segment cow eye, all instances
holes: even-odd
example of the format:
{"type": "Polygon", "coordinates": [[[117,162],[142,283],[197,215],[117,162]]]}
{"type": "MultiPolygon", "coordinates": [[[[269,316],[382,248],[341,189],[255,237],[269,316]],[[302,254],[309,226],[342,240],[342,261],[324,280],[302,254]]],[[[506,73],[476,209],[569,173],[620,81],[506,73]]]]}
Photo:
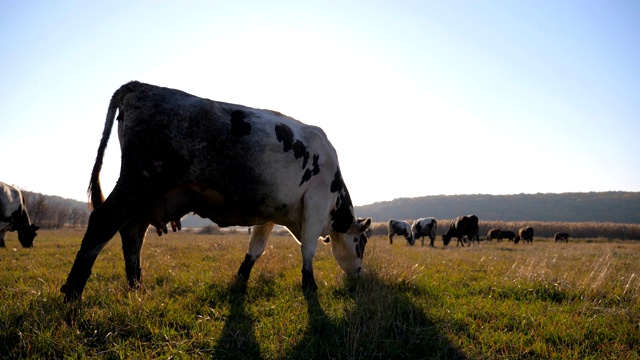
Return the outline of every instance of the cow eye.
{"type": "Polygon", "coordinates": [[[355,237],[353,239],[356,244],[359,240],[359,238],[355,237]]]}

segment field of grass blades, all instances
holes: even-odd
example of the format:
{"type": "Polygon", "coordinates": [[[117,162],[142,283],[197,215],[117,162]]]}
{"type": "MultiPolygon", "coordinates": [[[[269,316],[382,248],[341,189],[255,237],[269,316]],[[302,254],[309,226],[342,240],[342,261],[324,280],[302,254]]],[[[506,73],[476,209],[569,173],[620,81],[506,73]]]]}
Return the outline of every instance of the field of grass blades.
{"type": "Polygon", "coordinates": [[[314,268],[319,292],[306,294],[301,290],[301,259],[299,245],[289,236],[272,236],[265,252],[255,265],[245,293],[232,289],[232,281],[247,248],[247,234],[200,235],[184,231],[159,237],[150,232],[143,248],[143,288],[129,291],[125,280],[123,256],[118,235],[107,245],[97,260],[81,301],[75,306],[64,304],[59,289],[67,277],[84,232],[80,230],[40,230],[34,249],[21,248],[13,232],[6,237],[7,249],[0,249],[0,358],[211,358],[320,359],[405,358],[502,359],[525,358],[592,359],[640,359],[640,243],[634,241],[578,240],[560,244],[550,239],[536,239],[532,245],[486,242],[469,247],[443,246],[439,238],[435,248],[408,245],[398,240],[391,246],[385,236],[372,236],[365,251],[365,274],[357,279],[346,278],[331,255],[330,247],[319,243],[314,268]]]}

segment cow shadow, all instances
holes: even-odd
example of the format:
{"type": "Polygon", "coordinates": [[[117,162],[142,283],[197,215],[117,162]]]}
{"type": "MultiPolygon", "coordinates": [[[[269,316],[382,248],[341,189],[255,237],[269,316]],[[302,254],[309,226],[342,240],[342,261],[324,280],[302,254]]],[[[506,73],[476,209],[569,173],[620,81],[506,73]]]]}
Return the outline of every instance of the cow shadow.
{"type": "MultiPolygon", "coordinates": [[[[351,305],[347,306],[344,319],[336,320],[328,316],[323,309],[316,293],[306,293],[305,297],[308,307],[308,328],[298,343],[285,357],[290,358],[318,358],[350,359],[359,358],[376,359],[401,358],[424,359],[438,358],[457,359],[467,359],[466,355],[458,349],[439,329],[435,322],[426,315],[424,311],[413,303],[412,296],[417,295],[434,301],[433,306],[438,306],[436,297],[431,298],[428,294],[414,294],[423,290],[404,282],[390,284],[376,275],[366,275],[360,278],[347,280],[344,288],[337,289],[330,295],[338,299],[342,298],[351,305]]],[[[457,324],[457,328],[465,333],[464,324],[457,324]]]]}
{"type": "MultiPolygon", "coordinates": [[[[222,291],[217,293],[225,295],[217,299],[228,303],[229,307],[229,313],[226,319],[220,336],[217,340],[213,350],[212,359],[262,359],[259,343],[255,337],[254,325],[256,320],[246,306],[248,299],[246,282],[238,281],[235,279],[222,291]]],[[[272,287],[263,283],[263,290],[272,287]]],[[[273,281],[269,279],[259,279],[262,281],[273,281]]],[[[206,301],[216,301],[211,298],[206,301]]]]}
{"type": "MultiPolygon", "coordinates": [[[[367,274],[359,278],[346,280],[344,286],[330,291],[322,301],[337,301],[345,304],[345,313],[338,318],[327,315],[316,292],[304,292],[304,298],[307,304],[308,323],[302,336],[296,340],[296,345],[283,355],[283,358],[316,358],[349,359],[359,358],[376,359],[401,358],[424,359],[440,358],[455,359],[467,359],[468,357],[456,347],[422,309],[413,302],[415,297],[433,302],[433,306],[438,306],[438,296],[418,292],[425,292],[407,282],[390,284],[377,276],[367,274]]],[[[247,308],[246,302],[250,300],[244,288],[233,285],[224,300],[229,304],[230,311],[221,334],[216,343],[212,358],[250,358],[259,359],[264,357],[260,350],[260,345],[255,337],[254,328],[256,321],[247,308]]],[[[466,334],[465,324],[456,324],[456,330],[466,334]]],[[[277,296],[275,294],[260,294],[261,297],[277,296]]]]}

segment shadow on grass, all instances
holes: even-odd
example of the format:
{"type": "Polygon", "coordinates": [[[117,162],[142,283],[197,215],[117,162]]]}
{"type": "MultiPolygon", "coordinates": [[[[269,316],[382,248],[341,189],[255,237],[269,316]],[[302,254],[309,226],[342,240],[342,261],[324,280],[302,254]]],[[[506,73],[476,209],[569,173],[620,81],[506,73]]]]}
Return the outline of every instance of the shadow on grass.
{"type": "Polygon", "coordinates": [[[250,311],[247,311],[245,304],[247,300],[246,289],[246,283],[236,281],[231,284],[225,299],[228,303],[230,307],[229,314],[226,320],[221,336],[217,339],[212,358],[219,359],[258,359],[262,358],[259,345],[255,337],[254,326],[256,322],[250,311]]]}
{"type": "Polygon", "coordinates": [[[315,293],[309,293],[305,296],[308,306],[309,326],[304,336],[286,357],[291,358],[305,358],[314,357],[344,359],[376,359],[401,358],[424,359],[433,358],[466,359],[466,355],[456,348],[433,320],[428,317],[421,308],[413,304],[412,295],[423,290],[406,283],[390,284],[377,276],[369,274],[361,278],[347,281],[345,288],[336,290],[338,296],[352,299],[343,319],[337,322],[326,315],[315,293]]]}
{"type": "MultiPolygon", "coordinates": [[[[316,292],[304,293],[307,305],[308,323],[302,336],[296,340],[296,345],[285,354],[283,358],[372,359],[404,358],[421,359],[439,358],[456,359],[467,359],[466,355],[456,348],[435,322],[426,315],[422,308],[413,303],[415,298],[433,299],[434,304],[428,306],[437,306],[437,296],[431,296],[412,284],[402,282],[390,284],[376,275],[366,275],[361,278],[347,281],[344,287],[332,290],[326,297],[345,304],[344,316],[336,317],[327,315],[316,292]]],[[[237,354],[242,354],[241,358],[262,358],[260,347],[255,337],[254,330],[255,320],[245,306],[247,295],[237,288],[228,297],[231,310],[221,335],[216,344],[213,358],[239,358],[237,354]]],[[[464,328],[458,331],[466,332],[464,328]]]]}

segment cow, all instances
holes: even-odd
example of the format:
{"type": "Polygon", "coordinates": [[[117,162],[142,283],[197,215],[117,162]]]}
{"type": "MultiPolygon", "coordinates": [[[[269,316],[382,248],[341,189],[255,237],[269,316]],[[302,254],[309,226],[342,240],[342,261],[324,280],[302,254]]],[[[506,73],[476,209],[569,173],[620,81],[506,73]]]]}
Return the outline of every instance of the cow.
{"type": "Polygon", "coordinates": [[[411,229],[414,239],[420,238],[421,240],[422,246],[424,246],[424,237],[428,236],[430,240],[430,246],[434,248],[434,242],[436,237],[437,221],[432,217],[425,218],[421,218],[414,221],[411,229]]]}
{"type": "Polygon", "coordinates": [[[500,229],[490,229],[487,234],[486,238],[489,242],[490,241],[496,238],[497,242],[502,242],[502,233],[500,229]]]}
{"type": "Polygon", "coordinates": [[[479,238],[478,217],[472,214],[473,215],[460,216],[451,222],[449,227],[446,233],[442,235],[444,247],[448,245],[452,237],[457,237],[457,247],[461,242],[463,247],[464,247],[463,239],[466,237],[469,241],[469,247],[475,238],[479,245],[479,238]]]}
{"type": "Polygon", "coordinates": [[[200,98],[182,91],[131,81],[116,90],[109,103],[104,129],[91,175],[88,192],[93,206],[88,225],[70,272],[61,290],[67,303],[80,299],[96,258],[106,244],[118,231],[121,235],[128,285],[135,289],[141,282],[140,252],[148,227],[153,224],[159,236],[168,232],[167,224],[175,231],[181,229],[180,218],[191,212],[210,219],[220,226],[252,226],[248,249],[235,277],[236,283],[246,284],[254,264],[264,251],[270,233],[276,224],[284,225],[301,245],[302,263],[302,287],[305,292],[318,290],[313,273],[313,260],[319,238],[326,236],[330,239],[332,254],[343,271],[349,275],[361,274],[365,246],[368,240],[365,232],[371,224],[370,217],[358,222],[350,196],[342,176],[336,151],[321,128],[307,125],[281,113],[200,98]],[[104,155],[116,114],[121,154],[121,168],[117,183],[108,197],[104,200],[99,179],[104,155]]]}
{"type": "Polygon", "coordinates": [[[20,190],[4,183],[0,182],[0,247],[5,249],[5,236],[7,231],[17,231],[18,235],[18,239],[21,245],[26,248],[32,247],[39,227],[31,223],[30,217],[28,213],[24,197],[20,190]]]}
{"type": "Polygon", "coordinates": [[[514,232],[510,231],[501,231],[501,233],[500,235],[502,239],[507,238],[509,242],[510,241],[513,241],[516,235],[514,232]]]}
{"type": "Polygon", "coordinates": [[[404,236],[406,240],[410,245],[414,245],[415,240],[411,229],[411,225],[407,222],[402,220],[398,220],[390,219],[388,222],[388,238],[391,244],[393,244],[393,235],[399,235],[404,236]]]}
{"type": "Polygon", "coordinates": [[[568,243],[569,233],[562,232],[558,232],[554,234],[554,242],[562,241],[563,240],[566,242],[564,243],[568,243]]]}
{"type": "Polygon", "coordinates": [[[518,233],[514,238],[514,243],[516,244],[520,241],[518,240],[523,240],[523,243],[527,243],[527,242],[531,244],[533,241],[534,231],[532,227],[528,226],[527,226],[520,229],[519,229],[518,233]]]}

